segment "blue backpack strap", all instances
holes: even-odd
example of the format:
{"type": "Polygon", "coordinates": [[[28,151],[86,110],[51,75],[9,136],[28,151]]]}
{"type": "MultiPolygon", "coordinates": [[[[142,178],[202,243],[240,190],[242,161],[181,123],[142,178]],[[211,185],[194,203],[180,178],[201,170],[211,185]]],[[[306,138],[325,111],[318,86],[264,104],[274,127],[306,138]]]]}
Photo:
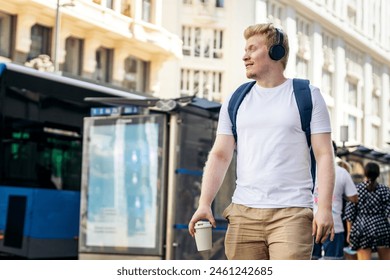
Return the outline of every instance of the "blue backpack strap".
{"type": "Polygon", "coordinates": [[[301,121],[301,125],[302,129],[305,133],[308,146],[311,147],[311,131],[310,126],[313,106],[312,105],[312,99],[311,92],[309,86],[309,80],[299,79],[293,79],[293,89],[298,108],[300,115],[301,121]]]}
{"type": "Polygon", "coordinates": [[[314,154],[311,145],[311,130],[310,126],[312,114],[313,107],[312,102],[312,98],[310,89],[309,84],[309,80],[299,79],[293,79],[293,89],[300,116],[302,129],[305,133],[308,146],[310,150],[311,162],[311,171],[313,182],[313,188],[314,188],[316,176],[316,166],[314,154]]]}
{"type": "Polygon", "coordinates": [[[228,105],[228,112],[232,125],[232,130],[234,138],[237,144],[237,135],[236,122],[238,109],[247,93],[249,92],[256,82],[257,81],[252,81],[243,84],[236,89],[231,98],[228,105]]]}

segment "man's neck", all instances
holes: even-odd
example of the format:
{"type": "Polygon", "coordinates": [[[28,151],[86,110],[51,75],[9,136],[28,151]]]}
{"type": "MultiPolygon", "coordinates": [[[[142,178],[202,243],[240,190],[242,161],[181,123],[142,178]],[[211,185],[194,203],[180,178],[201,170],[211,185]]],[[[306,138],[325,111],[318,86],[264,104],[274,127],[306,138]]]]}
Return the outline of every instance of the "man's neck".
{"type": "Polygon", "coordinates": [[[284,83],[287,79],[283,74],[280,75],[272,77],[263,78],[256,79],[257,84],[262,87],[265,88],[273,88],[278,86],[284,83]]]}

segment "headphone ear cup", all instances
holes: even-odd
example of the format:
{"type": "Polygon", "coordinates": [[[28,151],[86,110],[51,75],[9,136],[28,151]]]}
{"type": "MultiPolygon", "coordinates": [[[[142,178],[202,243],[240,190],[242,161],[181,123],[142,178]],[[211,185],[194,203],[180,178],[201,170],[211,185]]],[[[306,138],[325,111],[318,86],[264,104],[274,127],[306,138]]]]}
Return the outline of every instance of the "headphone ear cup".
{"type": "Polygon", "coordinates": [[[285,56],[285,50],[284,46],[280,44],[272,45],[269,51],[269,55],[271,59],[277,61],[281,59],[285,56]]]}

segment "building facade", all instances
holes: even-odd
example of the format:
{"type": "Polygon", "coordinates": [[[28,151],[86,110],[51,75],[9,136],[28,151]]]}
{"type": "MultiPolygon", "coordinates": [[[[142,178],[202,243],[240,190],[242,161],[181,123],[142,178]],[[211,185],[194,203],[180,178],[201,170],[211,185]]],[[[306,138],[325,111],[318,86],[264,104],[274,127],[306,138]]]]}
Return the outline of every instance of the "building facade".
{"type": "Polygon", "coordinates": [[[163,63],[168,60],[181,58],[181,42],[178,36],[165,30],[161,25],[161,10],[162,0],[18,0],[12,1],[0,0],[0,62],[13,62],[38,68],[45,64],[52,63],[52,67],[46,68],[66,75],[86,78],[98,83],[109,84],[126,88],[132,91],[159,95],[159,72],[163,63]]]}

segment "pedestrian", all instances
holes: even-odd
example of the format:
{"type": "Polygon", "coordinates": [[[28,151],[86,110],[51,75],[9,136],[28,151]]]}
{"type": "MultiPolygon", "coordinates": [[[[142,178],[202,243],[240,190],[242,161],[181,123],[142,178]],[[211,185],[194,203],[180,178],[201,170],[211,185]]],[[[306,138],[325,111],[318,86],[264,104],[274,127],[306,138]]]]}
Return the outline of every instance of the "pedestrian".
{"type": "Polygon", "coordinates": [[[369,260],[372,256],[372,252],[377,252],[380,260],[390,260],[390,191],[389,187],[383,184],[380,184],[376,181],[380,174],[380,169],[379,165],[373,162],[369,162],[364,167],[365,180],[357,185],[358,195],[358,203],[352,203],[348,202],[346,207],[347,229],[348,229],[347,240],[350,244],[353,250],[357,250],[357,260],[369,260]]]}
{"type": "Polygon", "coordinates": [[[317,212],[313,219],[312,189],[313,185],[310,169],[311,161],[308,144],[300,122],[300,117],[294,95],[292,79],[286,78],[284,74],[289,54],[288,37],[283,31],[275,28],[273,24],[255,24],[245,29],[244,34],[246,44],[243,58],[247,78],[255,80],[256,83],[242,101],[237,113],[237,143],[232,132],[232,124],[227,109],[231,96],[224,101],[220,111],[216,140],[210,152],[205,166],[198,208],[189,222],[189,232],[193,237],[195,232],[194,225],[199,220],[209,220],[215,228],[216,224],[212,211],[211,205],[221,185],[236,148],[237,154],[237,175],[236,186],[231,203],[225,210],[223,214],[228,221],[228,227],[225,238],[225,253],[228,259],[311,259],[314,234],[316,242],[324,242],[331,233],[333,239],[333,222],[331,210],[331,203],[334,181],[334,161],[331,143],[331,129],[328,111],[319,89],[310,85],[313,106],[311,124],[311,145],[317,162],[318,186],[319,191],[317,212]]]}
{"type": "MultiPolygon", "coordinates": [[[[319,258],[334,260],[344,259],[344,249],[345,239],[343,219],[343,211],[344,199],[356,203],[358,198],[356,186],[353,181],[351,176],[346,169],[335,164],[335,184],[332,202],[332,210],[335,233],[334,239],[332,242],[329,238],[323,243],[315,243],[313,250],[312,259],[321,259],[319,258]],[[322,250],[324,254],[322,257],[322,250]]],[[[315,187],[314,196],[314,213],[316,213],[318,205],[318,189],[315,187]]],[[[332,141],[335,158],[337,154],[337,147],[334,141],[332,141]]]]}

